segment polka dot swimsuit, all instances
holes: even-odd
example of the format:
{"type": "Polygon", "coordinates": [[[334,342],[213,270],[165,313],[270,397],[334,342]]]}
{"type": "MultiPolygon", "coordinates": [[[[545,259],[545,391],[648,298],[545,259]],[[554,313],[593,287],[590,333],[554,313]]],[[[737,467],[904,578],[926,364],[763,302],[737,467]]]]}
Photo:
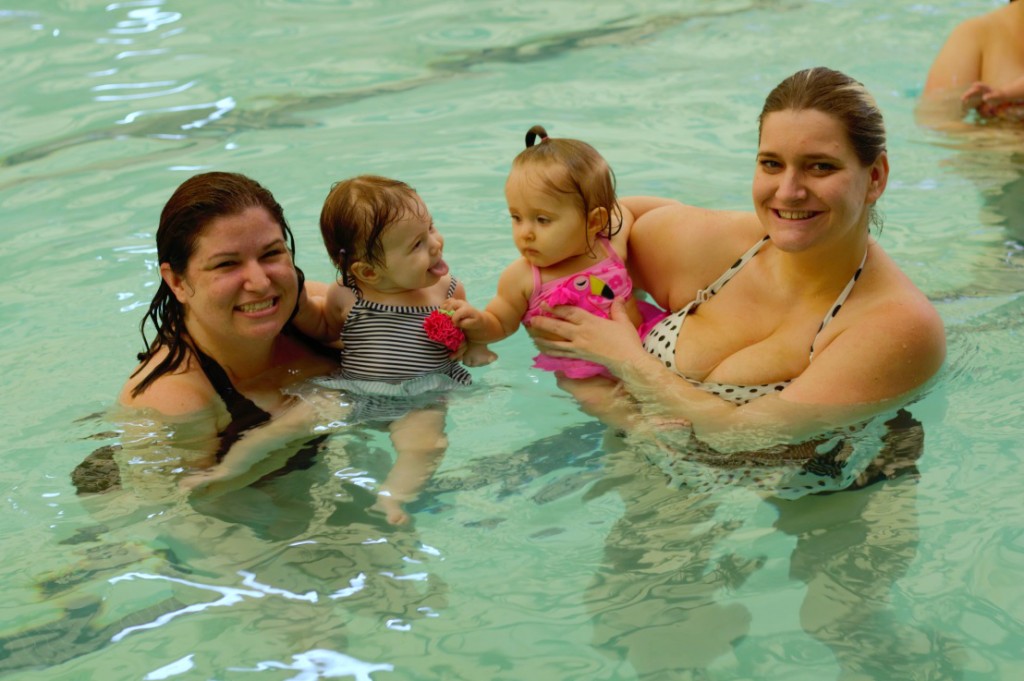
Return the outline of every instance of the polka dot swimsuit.
{"type": "MultiPolygon", "coordinates": [[[[767,236],[752,247],[707,288],[699,290],[694,300],[680,310],[668,316],[650,330],[644,340],[644,348],[664,363],[666,367],[681,375],[675,364],[676,345],[681,328],[687,314],[709,300],[754,257],[768,240],[767,236]]],[[[691,384],[737,405],[743,405],[758,397],[783,390],[792,380],[753,386],[745,386],[698,381],[682,376],[691,384]]],[[[818,336],[837,314],[852,290],[863,269],[867,255],[866,251],[862,262],[821,323],[810,346],[810,360],[814,355],[814,345],[818,336]]]]}

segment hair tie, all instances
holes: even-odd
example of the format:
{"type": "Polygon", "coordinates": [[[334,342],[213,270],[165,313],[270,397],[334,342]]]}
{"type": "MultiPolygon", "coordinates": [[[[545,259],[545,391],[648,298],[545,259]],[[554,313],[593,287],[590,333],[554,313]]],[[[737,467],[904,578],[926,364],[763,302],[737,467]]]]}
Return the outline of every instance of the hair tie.
{"type": "Polygon", "coordinates": [[[537,125],[530,128],[527,132],[525,138],[525,144],[526,148],[534,147],[536,138],[540,138],[538,144],[548,140],[549,138],[545,129],[541,125],[537,125]]]}

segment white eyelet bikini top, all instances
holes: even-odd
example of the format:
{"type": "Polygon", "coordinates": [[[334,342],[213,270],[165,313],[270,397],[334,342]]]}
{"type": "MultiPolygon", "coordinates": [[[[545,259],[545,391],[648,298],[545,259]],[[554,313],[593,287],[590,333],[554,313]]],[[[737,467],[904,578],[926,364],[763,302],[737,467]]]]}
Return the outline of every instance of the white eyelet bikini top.
{"type": "MultiPolygon", "coordinates": [[[[766,236],[753,246],[709,286],[698,291],[694,300],[678,311],[669,315],[652,328],[645,337],[643,343],[645,349],[660,360],[670,369],[698,388],[738,405],[742,405],[767,394],[781,391],[791,383],[791,379],[762,385],[746,386],[699,381],[683,376],[677,368],[675,362],[676,346],[681,328],[687,314],[709,300],[755,256],[770,238],[766,236]]],[[[852,290],[863,270],[867,255],[866,250],[859,267],[824,317],[810,345],[810,360],[813,360],[815,343],[821,332],[836,316],[852,290]]]]}

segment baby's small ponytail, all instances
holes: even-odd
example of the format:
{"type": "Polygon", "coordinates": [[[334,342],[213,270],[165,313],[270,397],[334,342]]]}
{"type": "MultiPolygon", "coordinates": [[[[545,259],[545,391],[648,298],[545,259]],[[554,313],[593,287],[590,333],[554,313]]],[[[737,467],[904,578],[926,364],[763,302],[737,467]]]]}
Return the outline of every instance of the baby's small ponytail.
{"type": "Polygon", "coordinates": [[[534,146],[537,137],[540,137],[540,143],[547,141],[549,137],[544,127],[540,125],[535,125],[530,128],[526,134],[525,139],[526,148],[530,148],[534,146]]]}

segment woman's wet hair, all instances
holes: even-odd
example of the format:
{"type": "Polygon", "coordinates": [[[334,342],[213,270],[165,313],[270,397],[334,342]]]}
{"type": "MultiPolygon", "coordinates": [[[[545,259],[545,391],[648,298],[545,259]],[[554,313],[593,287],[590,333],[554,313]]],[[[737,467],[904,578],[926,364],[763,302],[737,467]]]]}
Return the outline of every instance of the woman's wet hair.
{"type": "Polygon", "coordinates": [[[604,208],[608,219],[598,234],[610,238],[618,233],[622,225],[621,213],[618,209],[614,174],[607,162],[591,145],[577,139],[549,137],[543,126],[535,125],[528,130],[525,137],[526,148],[515,157],[512,164],[513,170],[530,165],[537,165],[545,167],[542,180],[546,190],[553,194],[570,196],[578,203],[585,218],[596,208],[604,208]]]}
{"type": "MultiPolygon", "coordinates": [[[[234,216],[254,207],[264,208],[281,228],[289,249],[294,257],[294,240],[280,205],[269,191],[256,181],[244,175],[226,172],[209,172],[196,175],[183,182],[174,192],[162,210],[156,237],[158,261],[161,265],[166,263],[175,274],[184,275],[199,238],[210,223],[218,218],[234,216]]],[[[143,392],[158,378],[177,369],[192,348],[185,325],[185,309],[166,282],[161,279],[159,287],[140,326],[145,348],[138,356],[142,364],[133,375],[141,371],[161,346],[167,348],[167,355],[132,391],[133,397],[143,392]],[[147,321],[157,330],[151,344],[146,335],[147,321]]],[[[299,272],[299,284],[301,289],[302,278],[299,272]]]]}
{"type": "Polygon", "coordinates": [[[875,162],[886,149],[886,135],[883,117],[874,99],[861,83],[841,72],[824,67],[815,67],[800,71],[782,81],[767,97],[759,119],[759,139],[766,115],[780,111],[816,110],[833,117],[842,124],[862,165],[867,166],[875,162]]]}
{"type": "Polygon", "coordinates": [[[411,186],[398,180],[375,175],[361,175],[334,183],[325,201],[320,215],[320,226],[323,242],[329,256],[341,275],[343,284],[351,288],[357,288],[357,282],[350,275],[350,266],[358,260],[376,266],[384,266],[385,256],[382,240],[385,229],[390,225],[405,218],[420,205],[419,196],[411,186]]]}

